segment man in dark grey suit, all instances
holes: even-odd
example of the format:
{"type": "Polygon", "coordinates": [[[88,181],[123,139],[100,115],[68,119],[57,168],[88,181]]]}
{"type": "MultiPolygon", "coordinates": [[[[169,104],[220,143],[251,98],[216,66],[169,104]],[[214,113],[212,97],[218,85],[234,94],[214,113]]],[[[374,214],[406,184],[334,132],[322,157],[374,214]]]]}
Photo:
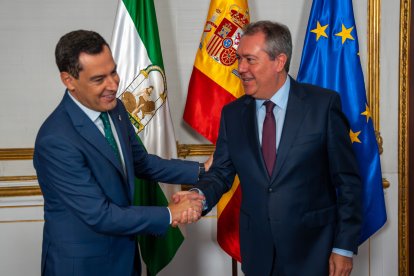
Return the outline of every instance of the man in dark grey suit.
{"type": "Polygon", "coordinates": [[[170,203],[168,207],[132,206],[133,201],[135,176],[169,183],[195,183],[199,177],[200,163],[177,160],[165,160],[150,154],[139,143],[124,106],[116,97],[119,79],[109,46],[101,36],[95,32],[79,30],[69,33],[62,37],[56,47],[56,61],[59,68],[61,80],[67,89],[61,102],[40,128],[35,145],[34,162],[44,199],[44,212],[45,222],[43,236],[41,275],[100,275],[119,275],[128,276],[140,274],[141,267],[135,238],[136,234],[163,235],[173,221],[180,222],[193,221],[201,212],[200,198],[195,197],[179,204],[170,203]]]}
{"type": "Polygon", "coordinates": [[[340,97],[338,93],[314,86],[298,83],[288,75],[292,49],[291,35],[287,27],[281,24],[267,21],[260,21],[247,26],[238,46],[238,69],[245,91],[245,95],[224,107],[222,111],[220,129],[212,168],[200,180],[196,186],[206,197],[206,213],[216,204],[222,195],[230,189],[235,175],[239,176],[242,193],[240,216],[240,241],[242,269],[248,276],[257,275],[313,276],[332,275],[349,275],[352,268],[352,255],[357,252],[361,223],[361,184],[357,165],[351,146],[348,122],[341,110],[340,97]]]}

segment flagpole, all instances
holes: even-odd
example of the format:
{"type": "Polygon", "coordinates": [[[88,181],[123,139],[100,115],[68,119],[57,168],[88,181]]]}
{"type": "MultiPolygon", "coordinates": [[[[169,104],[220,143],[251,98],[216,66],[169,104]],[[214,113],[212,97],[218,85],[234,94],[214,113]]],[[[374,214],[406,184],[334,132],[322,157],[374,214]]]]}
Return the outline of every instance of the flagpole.
{"type": "Polygon", "coordinates": [[[232,259],[232,276],[236,276],[238,275],[237,264],[237,260],[233,258],[232,259]]]}

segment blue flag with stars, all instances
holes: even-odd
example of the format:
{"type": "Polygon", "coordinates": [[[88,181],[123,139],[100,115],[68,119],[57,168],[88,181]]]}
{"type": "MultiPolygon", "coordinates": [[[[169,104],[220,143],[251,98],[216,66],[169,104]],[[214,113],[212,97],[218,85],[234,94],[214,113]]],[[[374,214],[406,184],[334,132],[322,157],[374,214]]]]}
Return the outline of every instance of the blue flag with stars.
{"type": "Polygon", "coordinates": [[[297,81],[313,84],[340,92],[343,110],[350,123],[350,138],[357,158],[363,186],[363,222],[360,240],[360,245],[386,223],[386,214],[379,154],[370,109],[367,101],[363,76],[359,55],[359,49],[352,4],[352,0],[314,0],[309,19],[297,81]]]}

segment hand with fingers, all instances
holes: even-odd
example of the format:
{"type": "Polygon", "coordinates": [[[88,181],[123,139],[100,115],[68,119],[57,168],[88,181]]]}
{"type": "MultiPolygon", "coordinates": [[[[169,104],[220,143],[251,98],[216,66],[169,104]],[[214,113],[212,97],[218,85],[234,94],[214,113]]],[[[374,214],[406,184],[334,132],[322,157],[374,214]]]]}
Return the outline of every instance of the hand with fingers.
{"type": "Polygon", "coordinates": [[[172,215],[172,226],[175,227],[179,224],[186,224],[198,221],[200,219],[203,208],[203,204],[204,196],[199,194],[195,191],[181,191],[173,195],[169,207],[171,211],[172,215]],[[181,211],[181,213],[173,213],[172,209],[181,211]],[[181,205],[184,208],[178,208],[176,209],[173,207],[181,205]]]}
{"type": "Polygon", "coordinates": [[[329,259],[329,276],[349,276],[351,273],[353,265],[353,261],[352,257],[341,256],[341,255],[335,253],[331,253],[331,255],[329,259]]]}

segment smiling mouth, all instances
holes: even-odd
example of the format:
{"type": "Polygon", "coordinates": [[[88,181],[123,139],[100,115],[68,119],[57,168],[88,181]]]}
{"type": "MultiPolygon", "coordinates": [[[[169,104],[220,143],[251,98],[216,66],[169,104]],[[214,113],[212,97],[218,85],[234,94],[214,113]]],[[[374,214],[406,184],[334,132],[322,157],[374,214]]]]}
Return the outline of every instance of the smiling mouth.
{"type": "Polygon", "coordinates": [[[101,97],[107,100],[114,100],[116,96],[116,94],[106,94],[108,95],[104,95],[101,97]]]}
{"type": "Polygon", "coordinates": [[[253,78],[242,78],[243,83],[247,83],[255,79],[253,78]]]}

